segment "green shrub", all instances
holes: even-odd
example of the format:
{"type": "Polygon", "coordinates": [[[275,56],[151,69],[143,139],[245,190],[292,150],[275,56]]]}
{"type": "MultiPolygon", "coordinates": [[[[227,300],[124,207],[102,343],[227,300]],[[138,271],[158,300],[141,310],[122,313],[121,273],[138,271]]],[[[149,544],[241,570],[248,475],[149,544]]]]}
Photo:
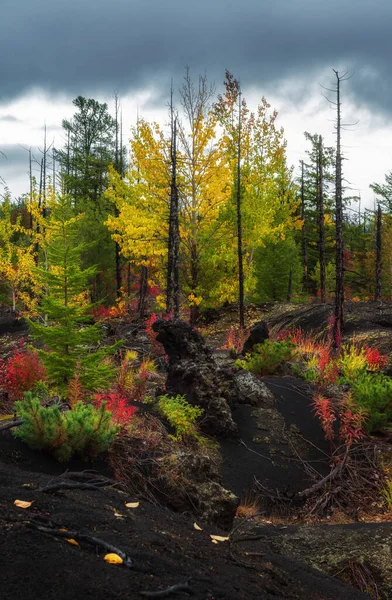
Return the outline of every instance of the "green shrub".
{"type": "Polygon", "coordinates": [[[110,412],[106,410],[106,403],[102,402],[99,408],[79,402],[69,411],[61,412],[58,406],[43,407],[38,399],[29,392],[25,394],[25,399],[15,403],[16,409],[24,423],[13,433],[28,444],[32,449],[48,451],[59,461],[64,462],[70,460],[72,456],[77,455],[84,459],[93,458],[108,448],[118,429],[112,422],[110,412]]]}
{"type": "Polygon", "coordinates": [[[380,373],[364,373],[351,382],[351,387],[355,403],[368,411],[369,415],[366,427],[368,432],[376,431],[386,426],[392,418],[392,379],[380,373]]]}
{"type": "Polygon", "coordinates": [[[260,375],[270,375],[276,372],[279,367],[285,362],[293,359],[295,352],[295,346],[290,340],[280,341],[276,341],[266,340],[264,343],[255,345],[253,354],[247,355],[246,356],[245,360],[238,360],[235,364],[236,366],[260,375]]]}
{"type": "Polygon", "coordinates": [[[341,355],[339,359],[338,364],[342,377],[343,381],[351,382],[366,372],[368,366],[365,349],[363,348],[358,348],[353,344],[343,346],[341,355]]]}
{"type": "Polygon", "coordinates": [[[176,440],[195,439],[202,442],[202,438],[197,430],[196,423],[198,419],[204,412],[202,408],[190,405],[186,400],[184,396],[178,395],[174,397],[166,395],[160,397],[157,404],[157,408],[159,412],[169,423],[174,429],[176,433],[172,437],[176,440]]]}

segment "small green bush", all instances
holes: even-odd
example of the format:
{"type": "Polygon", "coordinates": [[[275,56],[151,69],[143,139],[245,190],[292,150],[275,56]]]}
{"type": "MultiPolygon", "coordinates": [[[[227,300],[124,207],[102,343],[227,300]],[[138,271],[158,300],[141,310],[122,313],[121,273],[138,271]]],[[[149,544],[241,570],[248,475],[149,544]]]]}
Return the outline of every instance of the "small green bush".
{"type": "Polygon", "coordinates": [[[58,406],[45,407],[41,405],[40,400],[30,392],[25,394],[25,399],[15,403],[17,412],[24,423],[13,433],[28,444],[32,449],[48,451],[60,462],[66,462],[76,455],[84,459],[93,458],[108,448],[118,430],[112,423],[111,414],[106,408],[106,403],[102,402],[99,408],[79,402],[69,411],[61,412],[58,406]]]}
{"type": "Polygon", "coordinates": [[[368,366],[365,349],[363,348],[358,348],[353,344],[343,346],[341,355],[338,361],[338,366],[341,373],[343,382],[351,382],[366,372],[368,366]]]}
{"type": "Polygon", "coordinates": [[[174,397],[168,395],[164,395],[159,398],[157,405],[158,412],[165,418],[174,429],[176,433],[172,437],[176,440],[195,439],[200,442],[202,439],[197,429],[196,425],[197,419],[205,412],[201,407],[189,405],[184,396],[178,395],[174,397]]]}
{"type": "Polygon", "coordinates": [[[364,373],[351,382],[351,387],[355,403],[368,411],[369,415],[366,427],[368,433],[381,429],[387,425],[392,418],[392,379],[380,373],[364,373]]]}
{"type": "Polygon", "coordinates": [[[254,348],[254,352],[246,356],[245,360],[238,360],[235,364],[236,366],[260,375],[269,375],[274,374],[277,370],[284,362],[292,360],[294,358],[295,350],[295,346],[290,340],[280,341],[275,341],[267,340],[261,344],[257,344],[254,348]]]}

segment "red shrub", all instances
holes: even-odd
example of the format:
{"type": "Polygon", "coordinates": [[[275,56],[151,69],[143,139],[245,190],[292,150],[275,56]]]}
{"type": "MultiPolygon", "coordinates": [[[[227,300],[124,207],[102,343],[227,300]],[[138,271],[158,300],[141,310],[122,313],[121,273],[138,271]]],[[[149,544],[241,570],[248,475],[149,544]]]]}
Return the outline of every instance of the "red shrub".
{"type": "Polygon", "coordinates": [[[281,329],[276,335],[272,335],[271,338],[277,341],[284,341],[290,339],[294,344],[298,344],[302,341],[303,337],[303,333],[301,328],[291,329],[281,329]]]}
{"type": "Polygon", "coordinates": [[[1,360],[0,365],[0,373],[1,384],[8,393],[11,400],[19,400],[23,398],[24,392],[31,390],[36,383],[46,378],[46,372],[44,367],[36,353],[32,350],[26,348],[23,342],[18,347],[14,348],[12,355],[5,361],[1,360]]]}
{"type": "Polygon", "coordinates": [[[333,425],[336,420],[335,412],[332,406],[331,400],[325,397],[318,393],[315,397],[312,403],[316,415],[320,420],[322,428],[325,434],[325,438],[331,442],[334,437],[334,430],[333,425]]]}
{"type": "Polygon", "coordinates": [[[321,373],[324,373],[331,360],[331,356],[329,347],[325,346],[320,346],[319,366],[321,373]]]}
{"type": "Polygon", "coordinates": [[[240,353],[244,345],[245,341],[249,334],[249,331],[240,327],[240,328],[231,327],[231,328],[228,334],[225,342],[221,349],[223,349],[232,351],[236,353],[240,353]]]}
{"type": "Polygon", "coordinates": [[[119,307],[115,306],[110,307],[106,307],[103,305],[101,305],[93,308],[92,312],[95,319],[99,321],[102,321],[110,318],[122,316],[124,311],[119,307]]]}
{"type": "Polygon", "coordinates": [[[74,376],[69,381],[67,391],[67,397],[69,402],[72,407],[85,399],[86,393],[83,387],[81,382],[80,377],[79,367],[78,367],[74,376]]]}
{"type": "Polygon", "coordinates": [[[368,414],[365,410],[356,405],[353,400],[352,393],[348,392],[341,403],[339,409],[340,424],[339,435],[342,440],[347,446],[351,446],[353,442],[357,442],[366,436],[364,427],[368,414]]]}
{"type": "Polygon", "coordinates": [[[379,370],[383,368],[387,365],[388,361],[387,355],[382,355],[377,348],[372,348],[366,347],[365,349],[366,355],[366,359],[370,370],[379,370]]]}
{"type": "Polygon", "coordinates": [[[339,368],[336,362],[332,361],[326,365],[324,370],[321,374],[321,383],[328,384],[332,384],[336,383],[340,376],[340,373],[339,368]]]}
{"type": "Polygon", "coordinates": [[[137,411],[137,407],[129,405],[126,399],[117,392],[106,391],[108,392],[98,393],[94,395],[93,403],[99,407],[104,400],[107,404],[106,408],[112,413],[112,418],[115,423],[122,426],[126,425],[137,411]]]}

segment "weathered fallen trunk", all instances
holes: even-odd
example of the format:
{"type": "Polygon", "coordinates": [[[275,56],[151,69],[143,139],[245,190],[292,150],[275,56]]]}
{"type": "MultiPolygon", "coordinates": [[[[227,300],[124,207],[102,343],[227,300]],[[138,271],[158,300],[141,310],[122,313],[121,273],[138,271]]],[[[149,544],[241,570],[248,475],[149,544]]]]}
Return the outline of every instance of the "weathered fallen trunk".
{"type": "Polygon", "coordinates": [[[205,415],[200,426],[204,431],[214,436],[231,436],[236,435],[237,427],[233,419],[230,406],[237,400],[236,387],[233,376],[226,370],[220,369],[216,364],[200,333],[189,325],[179,320],[169,321],[160,320],[154,323],[153,328],[158,334],[156,340],[162,343],[169,358],[169,364],[166,388],[169,394],[181,394],[193,405],[197,405],[204,409],[205,415]]]}

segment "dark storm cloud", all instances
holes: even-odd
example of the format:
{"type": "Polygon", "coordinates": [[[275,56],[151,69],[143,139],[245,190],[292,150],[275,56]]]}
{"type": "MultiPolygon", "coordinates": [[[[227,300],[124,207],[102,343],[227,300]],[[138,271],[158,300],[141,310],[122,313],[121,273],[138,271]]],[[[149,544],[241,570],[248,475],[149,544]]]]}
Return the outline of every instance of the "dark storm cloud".
{"type": "Polygon", "coordinates": [[[6,99],[24,92],[33,86],[41,86],[53,92],[90,93],[101,91],[133,89],[149,84],[166,89],[171,76],[179,83],[185,65],[190,65],[194,74],[206,71],[210,79],[222,82],[225,68],[229,68],[246,85],[251,84],[270,89],[281,79],[289,76],[314,79],[328,67],[346,67],[357,71],[350,83],[351,89],[358,99],[389,109],[392,84],[390,71],[392,3],[388,0],[245,0],[241,2],[229,0],[35,0],[5,0],[1,9],[0,34],[0,98],[6,99]]]}

